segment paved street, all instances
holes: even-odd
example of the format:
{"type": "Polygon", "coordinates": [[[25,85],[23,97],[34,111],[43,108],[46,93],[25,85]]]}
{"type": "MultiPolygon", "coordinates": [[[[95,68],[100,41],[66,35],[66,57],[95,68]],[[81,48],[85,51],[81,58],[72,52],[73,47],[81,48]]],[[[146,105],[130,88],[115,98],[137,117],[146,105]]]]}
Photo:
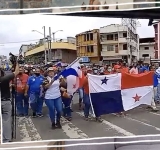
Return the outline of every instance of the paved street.
{"type": "MultiPolygon", "coordinates": [[[[149,109],[146,109],[146,106],[141,106],[133,110],[129,111],[125,117],[120,117],[113,114],[103,116],[103,123],[99,123],[92,119],[89,121],[85,121],[83,115],[83,113],[78,110],[78,96],[77,93],[74,97],[73,111],[73,121],[69,122],[63,118],[62,119],[62,129],[58,129],[54,130],[51,129],[51,124],[48,115],[46,106],[44,106],[44,117],[40,118],[17,118],[17,139],[14,141],[31,141],[55,139],[59,139],[84,138],[102,137],[111,136],[132,136],[137,135],[156,134],[160,134],[160,112],[153,112],[149,109]]],[[[158,107],[160,110],[160,105],[158,107]]]]}

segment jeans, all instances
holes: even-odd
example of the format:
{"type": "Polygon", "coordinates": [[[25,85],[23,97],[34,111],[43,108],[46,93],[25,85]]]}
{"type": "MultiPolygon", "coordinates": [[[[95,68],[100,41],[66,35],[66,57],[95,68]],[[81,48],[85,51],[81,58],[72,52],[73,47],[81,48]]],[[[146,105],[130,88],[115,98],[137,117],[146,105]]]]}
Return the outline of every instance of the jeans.
{"type": "Polygon", "coordinates": [[[63,105],[64,105],[63,109],[63,113],[65,117],[71,117],[71,103],[72,99],[70,98],[62,98],[63,105]]]}
{"type": "Polygon", "coordinates": [[[84,97],[83,102],[85,106],[84,107],[84,116],[87,117],[89,116],[89,113],[91,106],[89,95],[90,94],[85,94],[84,92],[84,97]]]}
{"type": "Polygon", "coordinates": [[[60,96],[59,98],[53,99],[45,99],[45,103],[47,106],[49,110],[49,113],[50,119],[52,123],[56,123],[55,120],[56,119],[58,121],[60,121],[62,110],[62,100],[60,96]]]}
{"type": "Polygon", "coordinates": [[[36,115],[41,115],[42,114],[43,102],[43,98],[39,96],[41,95],[38,93],[30,93],[29,97],[30,99],[30,105],[33,112],[34,113],[38,114],[36,115]]]}
{"type": "Polygon", "coordinates": [[[160,83],[158,83],[157,87],[154,87],[155,102],[156,101],[160,101],[160,83]]]}
{"type": "Polygon", "coordinates": [[[16,103],[17,111],[17,115],[23,115],[27,116],[28,115],[28,111],[29,107],[28,97],[24,96],[24,94],[22,93],[18,93],[17,91],[16,96],[16,103]]]}
{"type": "Polygon", "coordinates": [[[12,120],[11,116],[12,112],[12,108],[11,101],[1,101],[1,105],[2,119],[3,132],[1,132],[3,135],[3,142],[6,143],[11,141],[12,130],[11,126],[12,122],[11,120],[12,120]]]}
{"type": "Polygon", "coordinates": [[[83,99],[84,97],[84,92],[83,88],[79,88],[78,90],[79,94],[79,99],[83,99]]]}

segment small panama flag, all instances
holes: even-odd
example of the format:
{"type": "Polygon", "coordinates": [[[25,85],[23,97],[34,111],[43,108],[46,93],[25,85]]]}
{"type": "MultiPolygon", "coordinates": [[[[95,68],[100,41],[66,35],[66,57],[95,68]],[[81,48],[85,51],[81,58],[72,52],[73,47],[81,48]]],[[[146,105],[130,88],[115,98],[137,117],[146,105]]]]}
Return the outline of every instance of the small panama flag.
{"type": "Polygon", "coordinates": [[[103,115],[103,114],[116,113],[130,110],[142,104],[151,105],[151,103],[153,96],[153,74],[152,72],[149,72],[145,73],[136,75],[132,75],[127,73],[123,73],[107,75],[98,75],[100,76],[88,74],[88,79],[90,95],[90,100],[93,107],[94,112],[96,116],[103,115]]]}

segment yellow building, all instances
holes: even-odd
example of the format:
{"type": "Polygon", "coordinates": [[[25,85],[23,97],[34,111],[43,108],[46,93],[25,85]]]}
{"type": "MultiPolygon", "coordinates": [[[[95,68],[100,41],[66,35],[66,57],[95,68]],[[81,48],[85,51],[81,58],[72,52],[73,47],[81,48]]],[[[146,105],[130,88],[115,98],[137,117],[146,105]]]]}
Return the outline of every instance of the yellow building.
{"type": "Polygon", "coordinates": [[[82,33],[77,34],[76,36],[76,40],[77,56],[80,57],[88,57],[92,63],[99,63],[101,57],[100,56],[101,49],[99,35],[99,29],[92,29],[94,30],[84,32],[82,33]]]}
{"type": "Polygon", "coordinates": [[[44,62],[45,56],[45,48],[46,46],[47,52],[47,61],[51,60],[54,61],[61,61],[66,63],[70,63],[76,59],[77,57],[76,47],[75,43],[61,41],[59,42],[52,42],[51,45],[51,53],[48,49],[48,44],[47,42],[45,46],[43,44],[39,45],[36,45],[25,52],[24,57],[25,55],[26,60],[28,60],[33,62],[38,63],[44,62]]]}

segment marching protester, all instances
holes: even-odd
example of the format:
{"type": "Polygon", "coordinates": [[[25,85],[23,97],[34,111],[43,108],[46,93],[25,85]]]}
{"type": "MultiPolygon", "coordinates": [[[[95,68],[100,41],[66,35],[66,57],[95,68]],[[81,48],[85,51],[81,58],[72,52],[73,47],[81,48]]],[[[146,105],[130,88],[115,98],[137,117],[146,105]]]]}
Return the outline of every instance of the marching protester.
{"type": "Polygon", "coordinates": [[[40,69],[38,68],[36,68],[34,74],[28,78],[28,80],[25,92],[25,97],[29,96],[30,104],[31,108],[33,112],[33,116],[31,117],[40,117],[44,116],[42,115],[43,99],[43,98],[41,94],[42,86],[44,78],[40,73],[40,69]]]}
{"type": "Polygon", "coordinates": [[[2,119],[3,133],[2,131],[3,135],[3,141],[4,143],[9,142],[11,142],[12,139],[11,134],[12,133],[11,124],[12,107],[11,100],[10,85],[10,81],[14,79],[19,73],[19,64],[17,64],[15,68],[15,71],[12,73],[5,74],[4,71],[0,70],[0,80],[1,96],[1,105],[2,119]]]}
{"type": "MultiPolygon", "coordinates": [[[[89,117],[89,113],[92,108],[91,109],[91,105],[89,95],[89,91],[88,78],[86,74],[83,85],[84,91],[84,97],[83,101],[84,105],[84,113],[85,119],[87,122],[89,118],[87,117],[89,117]]],[[[90,68],[88,68],[87,71],[87,73],[92,74],[93,74],[93,70],[90,68]]],[[[96,120],[100,122],[102,122],[102,120],[100,116],[96,116],[96,120]]]]}
{"type": "Polygon", "coordinates": [[[54,69],[55,68],[49,67],[47,71],[48,71],[47,76],[44,82],[43,83],[45,91],[46,89],[45,93],[45,97],[44,95],[46,105],[47,105],[49,112],[50,119],[52,124],[52,128],[54,129],[57,128],[61,128],[60,117],[61,119],[62,111],[62,101],[61,97],[60,80],[58,79],[53,78],[55,77],[55,73],[56,73],[54,69]]]}
{"type": "Polygon", "coordinates": [[[22,67],[20,67],[19,72],[19,73],[11,83],[11,86],[13,86],[15,90],[16,94],[15,92],[15,96],[17,111],[17,116],[21,116],[20,117],[24,116],[28,116],[28,112],[29,106],[28,98],[29,97],[25,96],[24,92],[25,94],[25,90],[27,83],[28,79],[28,75],[24,73],[24,71],[22,67]]]}
{"type": "Polygon", "coordinates": [[[78,88],[79,96],[79,110],[83,109],[82,108],[82,102],[84,95],[84,90],[82,86],[84,81],[86,69],[84,65],[81,65],[82,75],[82,76],[79,81],[79,90],[78,88]]]}

